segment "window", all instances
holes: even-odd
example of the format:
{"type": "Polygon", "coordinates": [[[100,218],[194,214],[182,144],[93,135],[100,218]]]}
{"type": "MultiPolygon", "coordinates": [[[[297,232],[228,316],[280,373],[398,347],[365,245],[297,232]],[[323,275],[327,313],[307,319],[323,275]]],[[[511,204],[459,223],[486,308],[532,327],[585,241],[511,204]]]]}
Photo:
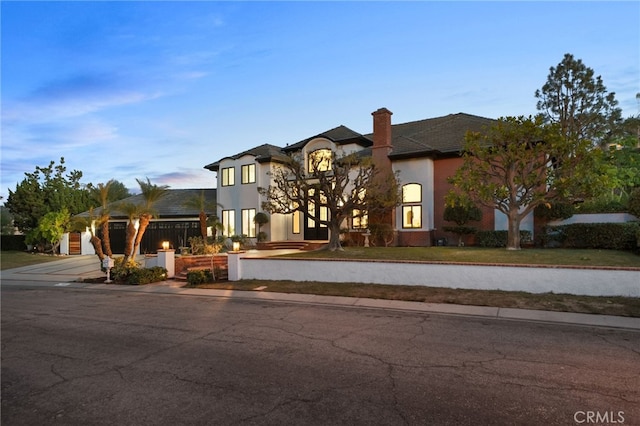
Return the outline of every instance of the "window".
{"type": "Polygon", "coordinates": [[[223,235],[227,236],[231,236],[235,234],[235,210],[223,210],[222,215],[223,235]]]}
{"type": "Polygon", "coordinates": [[[230,167],[228,168],[223,168],[221,171],[222,175],[221,180],[221,185],[224,186],[233,186],[235,183],[235,169],[234,167],[230,167]]]}
{"type": "Polygon", "coordinates": [[[332,169],[332,157],[333,155],[331,149],[320,149],[309,153],[308,158],[308,173],[328,171],[332,169]]]}
{"type": "Polygon", "coordinates": [[[249,164],[247,165],[242,165],[241,168],[241,183],[244,184],[255,183],[256,181],[256,171],[255,164],[249,164]]]}
{"type": "Polygon", "coordinates": [[[355,229],[366,229],[368,226],[368,216],[365,212],[360,210],[355,209],[353,210],[352,221],[352,228],[355,229]]]}
{"type": "Polygon", "coordinates": [[[403,224],[403,228],[422,228],[421,221],[421,206],[402,206],[403,224]]]}
{"type": "Polygon", "coordinates": [[[411,183],[413,184],[409,184],[403,185],[402,190],[402,197],[403,203],[420,203],[421,199],[422,189],[420,184],[411,183]]]}
{"type": "Polygon", "coordinates": [[[292,233],[295,234],[299,234],[301,233],[300,220],[300,211],[294,211],[292,215],[292,233]]]}
{"type": "MultiPolygon", "coordinates": [[[[422,228],[422,205],[403,205],[402,210],[402,228],[422,228]]],[[[403,204],[421,203],[422,199],[422,187],[420,184],[412,183],[410,184],[403,185],[402,190],[402,198],[403,204]]]]}
{"type": "Polygon", "coordinates": [[[241,209],[241,218],[242,234],[250,238],[256,237],[256,225],[254,221],[254,218],[256,214],[256,209],[241,209]]]}

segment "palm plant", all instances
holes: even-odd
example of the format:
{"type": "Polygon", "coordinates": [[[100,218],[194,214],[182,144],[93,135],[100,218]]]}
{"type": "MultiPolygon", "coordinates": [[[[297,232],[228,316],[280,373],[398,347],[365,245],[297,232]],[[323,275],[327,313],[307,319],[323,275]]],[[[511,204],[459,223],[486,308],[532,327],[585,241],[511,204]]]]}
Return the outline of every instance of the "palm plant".
{"type": "Polygon", "coordinates": [[[96,187],[92,188],[91,194],[95,201],[97,201],[101,206],[100,216],[98,217],[98,221],[101,227],[102,245],[106,256],[112,257],[113,254],[111,249],[109,229],[110,210],[108,209],[110,188],[114,181],[113,179],[112,179],[105,183],[99,183],[96,187]]]}
{"type": "Polygon", "coordinates": [[[152,184],[148,178],[146,182],[136,179],[140,187],[144,200],[144,204],[141,205],[138,213],[139,223],[138,231],[136,235],[132,253],[129,257],[133,257],[137,251],[147,227],[153,218],[157,217],[157,213],[153,207],[156,202],[164,196],[166,195],[169,187],[165,185],[158,185],[152,184]]]}
{"type": "Polygon", "coordinates": [[[138,218],[140,209],[139,210],[139,206],[129,202],[123,202],[118,205],[118,209],[124,213],[128,218],[128,222],[125,235],[125,240],[124,255],[125,259],[129,259],[133,255],[134,251],[133,248],[137,230],[135,226],[135,220],[138,218]]]}
{"type": "Polygon", "coordinates": [[[192,208],[199,211],[199,220],[201,236],[205,242],[207,238],[207,230],[209,219],[207,212],[211,212],[215,215],[218,205],[214,202],[208,201],[205,197],[204,191],[201,191],[199,195],[194,197],[190,198],[184,202],[184,206],[188,208],[192,208]]]}

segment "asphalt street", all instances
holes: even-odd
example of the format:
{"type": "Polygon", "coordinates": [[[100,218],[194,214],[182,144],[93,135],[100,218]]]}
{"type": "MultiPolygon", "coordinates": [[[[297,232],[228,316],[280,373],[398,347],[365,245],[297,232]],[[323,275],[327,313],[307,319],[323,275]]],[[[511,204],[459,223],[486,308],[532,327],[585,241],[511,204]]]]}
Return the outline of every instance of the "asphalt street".
{"type": "Polygon", "coordinates": [[[585,425],[589,416],[615,424],[640,425],[640,334],[638,330],[387,310],[367,307],[318,305],[179,294],[132,292],[49,286],[2,285],[2,425],[71,425],[422,425],[585,425]]]}

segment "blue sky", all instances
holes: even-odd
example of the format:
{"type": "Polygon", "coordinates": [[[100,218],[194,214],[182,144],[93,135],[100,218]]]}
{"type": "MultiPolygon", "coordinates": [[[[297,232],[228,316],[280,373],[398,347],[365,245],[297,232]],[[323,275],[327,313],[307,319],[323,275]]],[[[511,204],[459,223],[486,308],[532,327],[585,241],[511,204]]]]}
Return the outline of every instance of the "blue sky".
{"type": "Polygon", "coordinates": [[[114,178],[137,191],[136,177],[175,188],[215,188],[214,174],[202,166],[264,143],[285,146],[342,124],[361,133],[372,132],[372,112],[383,106],[393,111],[394,124],[461,112],[492,118],[536,113],[534,92],[544,84],[550,68],[570,52],[601,76],[608,90],[614,92],[625,117],[638,114],[636,95],[640,90],[640,2],[280,2],[15,2],[1,1],[1,87],[2,127],[0,196],[6,197],[26,173],[64,156],[68,169],[82,170],[84,183],[99,183],[114,178]]]}

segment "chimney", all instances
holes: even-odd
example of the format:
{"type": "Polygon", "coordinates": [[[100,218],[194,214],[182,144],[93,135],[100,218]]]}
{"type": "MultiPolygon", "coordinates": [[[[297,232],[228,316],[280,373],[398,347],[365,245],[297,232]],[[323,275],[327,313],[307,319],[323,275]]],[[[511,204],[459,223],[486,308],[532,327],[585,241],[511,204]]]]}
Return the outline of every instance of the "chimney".
{"type": "Polygon", "coordinates": [[[372,157],[375,164],[379,167],[391,170],[391,162],[388,156],[392,149],[392,139],[391,118],[392,112],[385,108],[381,108],[372,113],[373,117],[373,139],[374,143],[372,149],[372,157]]]}

